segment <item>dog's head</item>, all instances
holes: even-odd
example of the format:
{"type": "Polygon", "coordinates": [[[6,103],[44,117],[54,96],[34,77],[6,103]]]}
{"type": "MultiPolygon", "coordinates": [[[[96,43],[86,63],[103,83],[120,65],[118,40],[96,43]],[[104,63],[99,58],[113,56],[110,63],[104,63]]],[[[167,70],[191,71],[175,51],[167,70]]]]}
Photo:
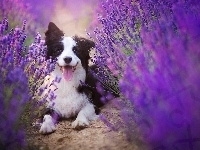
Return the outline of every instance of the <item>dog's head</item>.
{"type": "Polygon", "coordinates": [[[69,80],[72,76],[73,73],[77,68],[82,67],[87,71],[88,67],[88,61],[90,58],[89,53],[92,47],[96,46],[95,45],[93,41],[80,37],[76,36],[72,37],[64,37],[64,34],[54,23],[50,22],[48,26],[48,29],[45,34],[46,38],[45,39],[45,43],[47,46],[47,51],[46,58],[49,59],[49,58],[56,59],[58,65],[61,69],[66,80],[69,80]]]}

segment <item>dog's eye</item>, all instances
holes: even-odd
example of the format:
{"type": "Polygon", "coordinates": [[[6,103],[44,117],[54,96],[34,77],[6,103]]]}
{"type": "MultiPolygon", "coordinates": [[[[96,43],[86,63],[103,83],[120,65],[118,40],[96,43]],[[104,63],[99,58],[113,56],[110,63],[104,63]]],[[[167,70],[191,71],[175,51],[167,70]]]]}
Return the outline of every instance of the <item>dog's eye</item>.
{"type": "Polygon", "coordinates": [[[61,49],[60,49],[55,50],[59,53],[63,50],[61,49]]]}
{"type": "Polygon", "coordinates": [[[77,47],[73,47],[72,49],[74,53],[75,52],[77,51],[77,47]]]}
{"type": "Polygon", "coordinates": [[[58,48],[54,49],[53,54],[55,56],[59,55],[62,51],[61,49],[56,49],[58,48]]]}
{"type": "Polygon", "coordinates": [[[57,52],[62,52],[62,48],[58,47],[54,50],[57,52]]]}

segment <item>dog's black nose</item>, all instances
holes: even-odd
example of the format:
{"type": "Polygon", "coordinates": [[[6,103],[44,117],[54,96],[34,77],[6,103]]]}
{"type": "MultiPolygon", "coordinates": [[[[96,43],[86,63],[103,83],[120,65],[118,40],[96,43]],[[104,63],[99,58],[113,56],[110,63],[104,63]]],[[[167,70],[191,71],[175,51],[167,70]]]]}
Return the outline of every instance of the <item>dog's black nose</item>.
{"type": "Polygon", "coordinates": [[[65,57],[64,60],[66,64],[68,64],[72,61],[72,57],[65,57]]]}

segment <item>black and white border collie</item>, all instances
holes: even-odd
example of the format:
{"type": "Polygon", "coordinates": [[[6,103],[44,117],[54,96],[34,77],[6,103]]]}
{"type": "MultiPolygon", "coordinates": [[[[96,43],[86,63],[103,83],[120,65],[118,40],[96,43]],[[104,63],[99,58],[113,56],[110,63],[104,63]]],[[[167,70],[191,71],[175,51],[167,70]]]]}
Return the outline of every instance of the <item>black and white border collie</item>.
{"type": "Polygon", "coordinates": [[[95,120],[98,116],[96,112],[95,112],[99,106],[102,106],[103,104],[100,100],[100,94],[96,91],[95,85],[97,81],[89,70],[94,68],[95,66],[89,67],[88,62],[90,58],[89,53],[91,49],[95,46],[94,42],[90,40],[76,36],[72,37],[65,37],[64,34],[54,23],[50,22],[48,26],[48,29],[45,34],[45,43],[47,46],[47,52],[46,57],[47,59],[51,58],[56,60],[56,64],[55,69],[51,74],[48,81],[53,80],[56,76],[62,78],[61,82],[57,84],[57,89],[55,93],[57,97],[54,101],[54,106],[50,100],[48,102],[48,109],[42,119],[41,127],[39,131],[40,133],[45,134],[50,133],[56,130],[56,123],[59,118],[67,118],[76,117],[75,121],[71,123],[73,128],[81,128],[89,125],[91,120],[95,120]],[[84,84],[90,86],[84,86],[83,82],[84,84]]]}

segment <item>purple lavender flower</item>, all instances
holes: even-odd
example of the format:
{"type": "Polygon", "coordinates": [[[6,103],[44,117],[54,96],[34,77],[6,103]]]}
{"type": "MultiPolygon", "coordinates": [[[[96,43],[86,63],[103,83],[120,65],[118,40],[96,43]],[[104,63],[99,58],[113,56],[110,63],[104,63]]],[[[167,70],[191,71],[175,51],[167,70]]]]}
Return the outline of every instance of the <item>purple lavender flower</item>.
{"type": "Polygon", "coordinates": [[[24,70],[18,62],[22,58],[18,57],[17,50],[19,50],[19,46],[20,42],[18,41],[20,38],[12,32],[7,35],[2,34],[8,29],[7,26],[8,21],[6,19],[1,22],[1,29],[2,31],[0,37],[0,47],[1,52],[0,63],[1,72],[0,77],[1,78],[0,83],[1,86],[0,91],[0,102],[1,106],[0,113],[0,147],[3,149],[14,149],[17,147],[21,147],[25,146],[25,140],[24,142],[25,134],[23,130],[21,125],[20,127],[20,121],[22,114],[23,116],[24,109],[22,106],[26,105],[30,98],[28,80],[27,76],[24,72],[24,70]]]}
{"type": "MultiPolygon", "coordinates": [[[[0,22],[0,31],[1,29],[0,38],[0,86],[1,84],[0,91],[0,147],[3,149],[15,149],[16,147],[21,148],[26,146],[25,137],[24,125],[22,117],[27,117],[25,114],[25,109],[33,112],[29,118],[35,117],[34,115],[36,111],[36,106],[44,105],[46,101],[45,97],[40,97],[44,91],[44,89],[40,89],[45,77],[51,73],[55,67],[55,63],[51,60],[46,61],[45,58],[46,48],[44,45],[44,41],[41,40],[41,36],[37,33],[34,43],[32,43],[28,50],[24,45],[26,37],[27,37],[25,33],[26,21],[24,21],[21,29],[17,27],[8,31],[8,21],[9,20],[5,19],[0,22]]],[[[55,98],[54,91],[50,91],[50,94],[46,97],[51,97],[52,103],[55,98]]],[[[56,78],[52,85],[56,86],[56,82],[60,82],[60,79],[56,78]]]]}
{"type": "Polygon", "coordinates": [[[199,116],[200,106],[199,100],[200,96],[198,91],[200,83],[198,78],[200,74],[199,61],[200,19],[199,9],[200,5],[199,1],[175,1],[171,0],[163,1],[136,1],[110,0],[102,3],[105,10],[103,15],[99,16],[99,20],[102,25],[102,29],[95,29],[94,34],[97,46],[96,48],[97,52],[94,62],[104,68],[106,60],[112,72],[117,71],[120,82],[120,90],[122,94],[121,100],[115,102],[117,106],[121,109],[121,116],[126,126],[126,130],[129,140],[135,140],[137,134],[150,149],[199,149],[200,145],[200,130],[197,128],[200,124],[199,116]]]}
{"type": "MultiPolygon", "coordinates": [[[[32,43],[36,33],[39,32],[44,33],[45,28],[43,27],[47,26],[51,18],[54,14],[54,10],[56,5],[55,5],[57,1],[54,0],[52,1],[45,0],[41,2],[40,1],[24,0],[1,0],[0,7],[0,18],[8,18],[9,22],[10,22],[9,26],[4,26],[9,30],[18,26],[25,20],[26,20],[26,31],[27,37],[25,43],[28,45],[32,43]]],[[[25,28],[23,25],[21,29],[22,33],[25,28]]],[[[25,39],[26,38],[22,39],[20,40],[25,40],[25,39]]]]}

